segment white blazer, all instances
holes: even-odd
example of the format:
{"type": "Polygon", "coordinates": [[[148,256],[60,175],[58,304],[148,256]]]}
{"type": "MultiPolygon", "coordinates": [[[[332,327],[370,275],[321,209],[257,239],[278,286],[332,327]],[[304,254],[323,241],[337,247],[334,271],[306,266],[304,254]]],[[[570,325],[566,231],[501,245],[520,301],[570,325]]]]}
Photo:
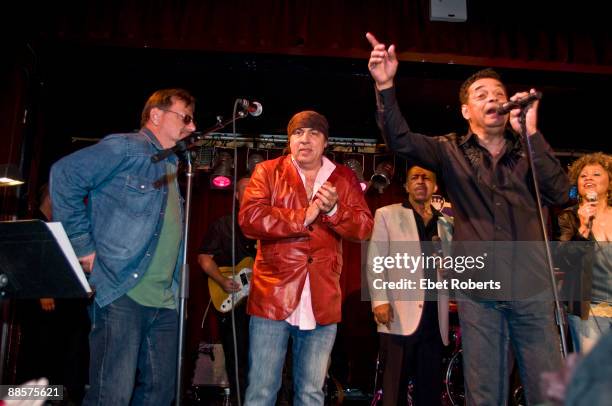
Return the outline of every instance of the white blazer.
{"type": "MultiPolygon", "coordinates": [[[[367,274],[367,280],[373,309],[381,304],[390,303],[394,313],[394,319],[389,328],[385,325],[378,325],[378,331],[398,335],[411,335],[416,331],[421,318],[424,300],[424,291],[418,288],[418,282],[423,276],[423,270],[421,265],[412,274],[406,270],[392,267],[378,273],[373,271],[374,257],[396,257],[396,254],[416,256],[421,256],[421,250],[416,222],[413,210],[399,203],[382,207],[375,211],[374,228],[368,249],[367,274]],[[381,279],[387,281],[399,281],[405,278],[416,280],[417,288],[409,291],[392,289],[383,290],[374,288],[374,279],[381,279]]],[[[445,345],[449,344],[448,334],[449,330],[449,302],[447,293],[438,297],[438,321],[442,341],[445,345]]],[[[442,247],[445,256],[452,237],[452,217],[442,216],[438,218],[438,234],[442,242],[442,247]]],[[[439,282],[442,276],[437,273],[439,282]]]]}

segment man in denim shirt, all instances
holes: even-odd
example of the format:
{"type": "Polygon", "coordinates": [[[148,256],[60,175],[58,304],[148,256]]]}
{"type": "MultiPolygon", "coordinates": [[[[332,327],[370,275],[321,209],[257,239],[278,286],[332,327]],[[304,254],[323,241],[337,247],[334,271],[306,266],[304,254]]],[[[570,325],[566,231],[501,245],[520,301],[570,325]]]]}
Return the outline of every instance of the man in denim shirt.
{"type": "Polygon", "coordinates": [[[193,112],[195,99],[186,91],[179,88],[156,91],[148,100],[142,112],[141,131],[134,133],[109,135],[97,144],[74,153],[58,161],[51,170],[51,191],[55,218],[62,223],[85,271],[90,273],[90,283],[96,289],[91,311],[92,329],[90,336],[90,387],[83,405],[171,404],[174,394],[178,316],[176,311],[175,292],[181,258],[183,210],[177,179],[177,160],[175,155],[154,164],[150,157],[162,149],[174,146],[177,141],[194,131],[193,112]]]}

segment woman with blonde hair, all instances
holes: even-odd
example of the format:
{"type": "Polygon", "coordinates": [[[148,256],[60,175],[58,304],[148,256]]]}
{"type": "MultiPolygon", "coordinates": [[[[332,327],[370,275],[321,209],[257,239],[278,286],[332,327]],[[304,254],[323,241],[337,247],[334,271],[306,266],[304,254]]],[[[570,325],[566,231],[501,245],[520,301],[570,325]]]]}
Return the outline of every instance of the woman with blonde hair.
{"type": "Polygon", "coordinates": [[[599,152],[585,155],[572,164],[569,171],[570,182],[577,187],[579,201],[578,205],[564,210],[559,216],[560,238],[560,250],[567,266],[563,290],[568,302],[568,318],[574,347],[577,352],[588,352],[594,345],[599,337],[612,328],[612,245],[609,243],[612,239],[612,156],[599,152]]]}

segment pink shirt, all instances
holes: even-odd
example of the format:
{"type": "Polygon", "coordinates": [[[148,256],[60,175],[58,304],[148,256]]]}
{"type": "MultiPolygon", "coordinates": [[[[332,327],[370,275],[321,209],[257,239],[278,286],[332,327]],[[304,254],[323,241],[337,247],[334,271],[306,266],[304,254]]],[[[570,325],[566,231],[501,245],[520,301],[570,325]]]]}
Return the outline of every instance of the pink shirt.
{"type": "MultiPolygon", "coordinates": [[[[296,308],[285,321],[294,326],[298,326],[300,330],[311,330],[316,328],[316,320],[312,308],[312,302],[309,275],[307,275],[304,287],[301,294],[300,300],[296,308]]],[[[337,166],[323,155],[322,160],[322,165],[318,172],[314,184],[311,202],[321,185],[325,183],[337,166]]],[[[292,161],[306,188],[306,181],[305,176],[292,156],[292,161]]],[[[334,215],[338,207],[334,206],[327,214],[329,216],[334,215]]]]}

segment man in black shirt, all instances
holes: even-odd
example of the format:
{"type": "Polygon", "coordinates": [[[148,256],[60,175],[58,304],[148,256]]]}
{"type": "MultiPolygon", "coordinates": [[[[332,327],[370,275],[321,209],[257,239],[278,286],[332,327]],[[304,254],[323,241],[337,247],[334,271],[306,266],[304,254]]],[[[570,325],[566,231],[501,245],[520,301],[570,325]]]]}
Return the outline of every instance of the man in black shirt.
{"type": "MultiPolygon", "coordinates": [[[[237,282],[221,274],[218,267],[232,267],[232,215],[228,215],[218,219],[210,225],[199,251],[198,262],[206,274],[211,278],[227,293],[237,292],[242,287],[237,282]]],[[[244,394],[247,387],[249,335],[249,317],[246,311],[246,300],[242,300],[234,309],[234,313],[236,328],[236,339],[238,355],[238,372],[241,398],[244,402],[244,394]]],[[[231,312],[223,313],[217,312],[219,323],[222,344],[225,356],[225,364],[232,395],[234,398],[237,392],[236,386],[233,335],[231,312]]],[[[255,241],[245,237],[239,227],[237,220],[235,220],[235,265],[239,263],[246,257],[254,257],[256,252],[255,241]]],[[[243,178],[238,181],[237,186],[236,198],[239,203],[250,178],[243,178]]]]}
{"type": "MultiPolygon", "coordinates": [[[[505,115],[497,115],[497,108],[509,99],[497,73],[489,69],[478,72],[466,80],[460,90],[461,112],[470,129],[465,135],[451,134],[440,137],[430,137],[412,132],[401,113],[396,100],[393,82],[398,64],[394,45],[387,48],[368,32],[366,36],[373,48],[368,66],[376,85],[379,125],[389,147],[400,155],[413,160],[425,168],[436,171],[444,180],[455,217],[454,241],[503,242],[514,241],[541,241],[543,237],[538,217],[529,164],[518,135],[520,110],[516,109],[505,115]]],[[[559,342],[553,319],[552,301],[532,298],[520,300],[484,300],[471,296],[459,302],[459,315],[462,329],[464,370],[467,404],[492,405],[505,404],[508,390],[508,343],[512,344],[519,366],[527,400],[530,404],[542,401],[538,386],[540,372],[559,368],[560,362],[559,342]]],[[[537,101],[526,112],[526,127],[534,157],[534,164],[544,205],[562,204],[567,200],[568,180],[553,152],[537,128],[537,101]]],[[[494,271],[510,280],[510,289],[545,285],[546,277],[544,255],[513,255],[503,251],[501,271],[496,257],[494,271]],[[520,277],[505,269],[521,269],[520,277]]],[[[514,101],[527,97],[528,92],[520,92],[509,98],[514,101]]]]}

